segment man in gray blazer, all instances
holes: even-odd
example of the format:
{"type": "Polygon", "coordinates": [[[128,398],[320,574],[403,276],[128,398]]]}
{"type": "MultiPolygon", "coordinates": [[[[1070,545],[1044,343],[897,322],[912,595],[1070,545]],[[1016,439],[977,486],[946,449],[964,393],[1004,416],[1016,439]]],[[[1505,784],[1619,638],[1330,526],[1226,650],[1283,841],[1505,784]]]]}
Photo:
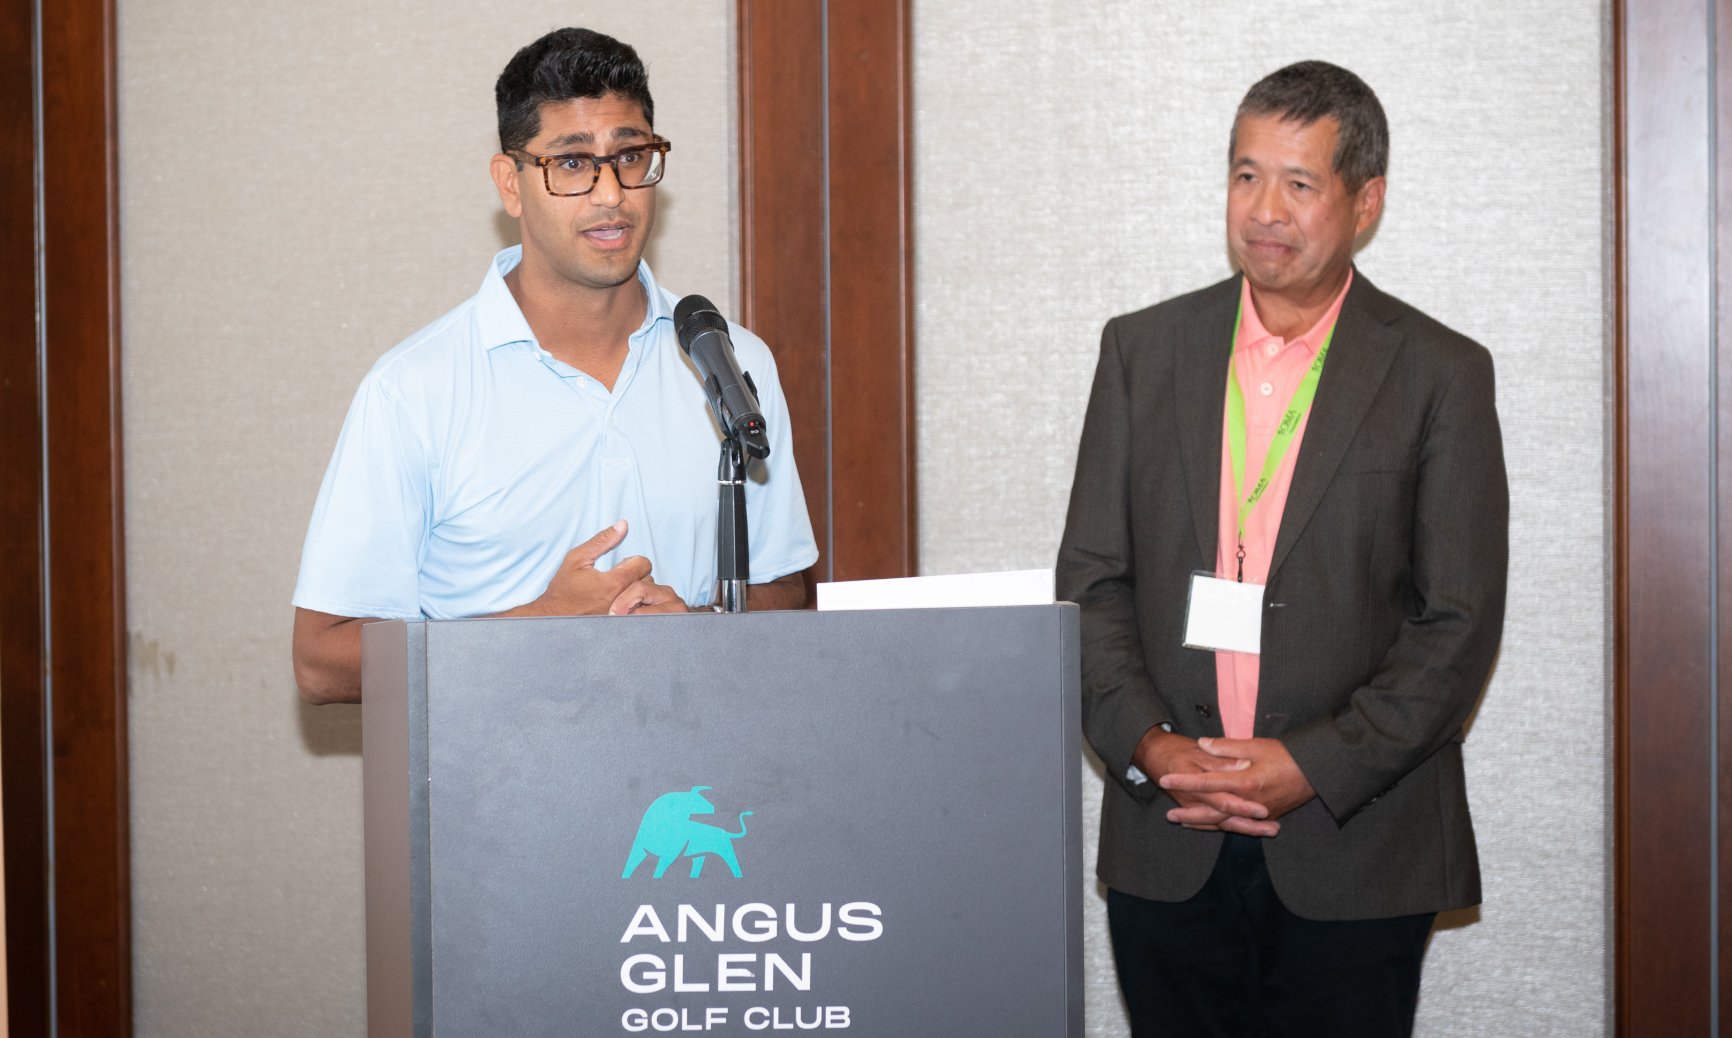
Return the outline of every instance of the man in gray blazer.
{"type": "Polygon", "coordinates": [[[1463,727],[1486,683],[1502,628],[1507,556],[1507,488],[1488,351],[1376,288],[1351,265],[1356,240],[1375,224],[1384,201],[1388,131],[1377,97],[1353,73],[1318,61],[1282,68],[1251,88],[1235,117],[1229,158],[1228,239],[1240,276],[1106,324],[1058,564],[1060,595],[1081,605],[1084,732],[1107,769],[1099,857],[1118,973],[1136,1035],[1407,1035],[1411,1030],[1423,952],[1435,912],[1477,904],[1480,883],[1462,768],[1463,727]]]}

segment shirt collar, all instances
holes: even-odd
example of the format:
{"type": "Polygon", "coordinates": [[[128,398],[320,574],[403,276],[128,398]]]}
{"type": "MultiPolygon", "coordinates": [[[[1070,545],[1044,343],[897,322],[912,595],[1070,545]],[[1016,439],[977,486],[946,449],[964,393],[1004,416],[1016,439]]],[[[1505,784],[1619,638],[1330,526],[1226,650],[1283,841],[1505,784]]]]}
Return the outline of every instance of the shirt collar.
{"type": "MultiPolygon", "coordinates": [[[[1269,332],[1263,324],[1256,310],[1248,278],[1241,277],[1241,298],[1242,316],[1236,346],[1240,351],[1272,339],[1279,341],[1278,337],[1269,332]]],[[[1297,345],[1307,353],[1314,353],[1336,322],[1346,296],[1352,284],[1354,272],[1350,266],[1348,277],[1328,308],[1314,325],[1300,336],[1282,345],[1297,345]]]]}
{"type": "MultiPolygon", "coordinates": [[[[522,260],[522,246],[515,245],[499,251],[493,259],[476,297],[476,316],[479,334],[479,345],[485,350],[519,342],[536,342],[534,334],[504,279],[522,260]]],[[[630,338],[629,348],[634,350],[659,320],[672,321],[672,310],[646,262],[639,260],[637,278],[644,288],[648,303],[643,323],[630,338]]]]}
{"type": "Polygon", "coordinates": [[[659,321],[666,320],[671,326],[673,319],[673,310],[647,263],[640,259],[638,270],[638,278],[644,289],[648,301],[644,322],[632,337],[634,342],[648,334],[659,321]]]}

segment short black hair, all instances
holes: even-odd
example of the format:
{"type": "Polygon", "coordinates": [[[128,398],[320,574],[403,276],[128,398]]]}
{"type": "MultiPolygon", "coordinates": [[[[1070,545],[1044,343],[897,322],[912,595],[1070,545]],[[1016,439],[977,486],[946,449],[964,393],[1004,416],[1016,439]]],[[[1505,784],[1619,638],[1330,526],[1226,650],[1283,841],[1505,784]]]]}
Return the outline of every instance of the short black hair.
{"type": "Polygon", "coordinates": [[[1327,116],[1335,118],[1339,126],[1339,136],[1333,160],[1334,170],[1354,192],[1370,179],[1386,175],[1389,146],[1387,119],[1377,96],[1366,83],[1350,71],[1327,62],[1312,60],[1295,63],[1270,74],[1251,87],[1237,110],[1229,150],[1229,164],[1234,158],[1238,120],[1246,116],[1273,116],[1308,126],[1327,116]]]}
{"type": "Polygon", "coordinates": [[[645,67],[634,48],[612,37],[587,29],[573,27],[554,30],[519,50],[503,69],[495,85],[497,119],[501,150],[507,152],[522,150],[540,131],[540,109],[543,104],[617,94],[638,103],[653,129],[653,106],[645,67]]]}

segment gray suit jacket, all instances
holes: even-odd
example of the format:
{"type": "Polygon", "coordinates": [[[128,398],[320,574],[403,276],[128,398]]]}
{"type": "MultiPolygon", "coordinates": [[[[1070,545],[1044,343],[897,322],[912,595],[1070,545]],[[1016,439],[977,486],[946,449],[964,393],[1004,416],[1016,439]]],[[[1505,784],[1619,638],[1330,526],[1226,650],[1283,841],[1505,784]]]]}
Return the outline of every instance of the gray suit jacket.
{"type": "MultiPolygon", "coordinates": [[[[1282,739],[1319,796],[1286,816],[1265,849],[1270,875],[1284,904],[1301,916],[1322,919],[1381,918],[1467,906],[1479,900],[1478,864],[1463,780],[1461,732],[1488,677],[1501,633],[1507,562],[1507,491],[1490,356],[1484,348],[1382,292],[1357,272],[1342,309],[1298,457],[1266,584],[1256,736],[1282,739]]],[[[1211,871],[1221,837],[1166,822],[1173,801],[1157,787],[1126,778],[1135,746],[1150,727],[1166,723],[1187,736],[1220,736],[1213,653],[1181,647],[1190,574],[1214,569],[1224,400],[1239,278],[1109,321],[1089,403],[1058,566],[1059,596],[1081,605],[1084,732],[1107,769],[1098,872],[1107,885],[1136,896],[1173,902],[1195,895],[1211,871]]]]}

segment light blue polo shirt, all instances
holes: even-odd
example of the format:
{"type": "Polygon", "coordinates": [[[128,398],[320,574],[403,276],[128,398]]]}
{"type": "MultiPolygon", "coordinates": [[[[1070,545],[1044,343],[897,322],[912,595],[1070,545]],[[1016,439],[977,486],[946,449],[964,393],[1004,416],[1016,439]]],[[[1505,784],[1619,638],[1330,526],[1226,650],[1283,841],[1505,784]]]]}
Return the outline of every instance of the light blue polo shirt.
{"type": "MultiPolygon", "coordinates": [[[[542,350],[503,279],[522,257],[518,246],[496,255],[476,295],[385,354],[364,378],[353,400],[315,505],[293,601],[296,606],[342,616],[445,619],[492,614],[533,600],[544,591],[567,551],[623,517],[630,524],[626,540],[598,564],[605,570],[631,554],[650,558],[655,581],[671,586],[692,606],[710,603],[716,584],[717,474],[720,436],[696,374],[677,342],[671,315],[677,297],[660,289],[646,263],[637,272],[649,301],[643,325],[629,337],[627,357],[612,391],[542,350]]],[[[756,335],[734,324],[731,334],[741,366],[753,376],[769,427],[771,455],[753,464],[747,490],[751,582],[762,583],[805,569],[819,557],[793,455],[788,414],[770,351],[756,335]]]]}

